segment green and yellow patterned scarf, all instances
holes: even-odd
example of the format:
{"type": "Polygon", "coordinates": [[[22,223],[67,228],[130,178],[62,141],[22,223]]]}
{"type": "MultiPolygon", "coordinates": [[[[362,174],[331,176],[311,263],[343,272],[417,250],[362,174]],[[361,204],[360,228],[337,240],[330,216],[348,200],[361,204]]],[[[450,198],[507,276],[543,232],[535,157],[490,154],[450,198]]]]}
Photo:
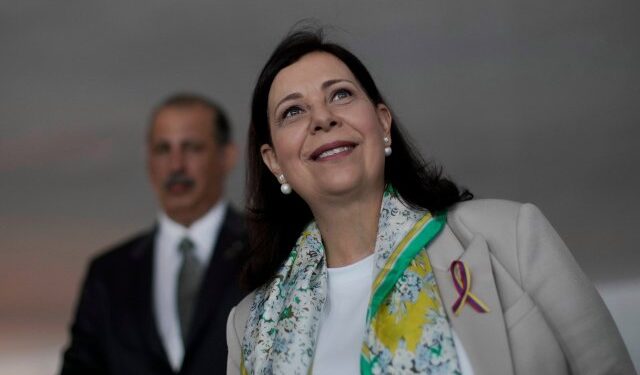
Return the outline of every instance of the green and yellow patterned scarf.
{"type": "MultiPolygon", "coordinates": [[[[435,278],[425,249],[445,226],[445,217],[406,207],[391,191],[386,191],[383,196],[375,251],[374,282],[366,319],[367,328],[362,347],[360,366],[362,374],[415,373],[446,374],[461,374],[450,327],[439,296],[435,278]]],[[[272,281],[257,290],[251,307],[242,345],[242,374],[309,374],[312,367],[319,324],[327,294],[327,270],[321,236],[316,224],[312,222],[304,230],[290,254],[272,281]]]]}

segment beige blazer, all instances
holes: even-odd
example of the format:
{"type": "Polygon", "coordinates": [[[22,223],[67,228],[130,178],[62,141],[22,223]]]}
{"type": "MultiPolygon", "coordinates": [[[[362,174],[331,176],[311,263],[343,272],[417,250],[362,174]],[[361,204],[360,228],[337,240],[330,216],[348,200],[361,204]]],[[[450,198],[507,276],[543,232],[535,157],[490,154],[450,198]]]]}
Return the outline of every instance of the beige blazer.
{"type": "MultiPolygon", "coordinates": [[[[432,264],[439,289],[450,322],[460,338],[476,375],[518,374],[522,375],[589,374],[636,374],[627,351],[611,316],[600,297],[552,226],[534,205],[498,200],[474,200],[459,204],[449,211],[447,225],[427,249],[432,264]],[[482,315],[466,305],[457,317],[450,310],[457,296],[449,270],[449,264],[459,258],[469,267],[472,277],[472,292],[490,306],[490,312],[482,315]]],[[[253,292],[242,301],[231,311],[227,326],[227,340],[229,351],[227,374],[239,374],[241,344],[250,306],[253,299],[253,292]]]]}

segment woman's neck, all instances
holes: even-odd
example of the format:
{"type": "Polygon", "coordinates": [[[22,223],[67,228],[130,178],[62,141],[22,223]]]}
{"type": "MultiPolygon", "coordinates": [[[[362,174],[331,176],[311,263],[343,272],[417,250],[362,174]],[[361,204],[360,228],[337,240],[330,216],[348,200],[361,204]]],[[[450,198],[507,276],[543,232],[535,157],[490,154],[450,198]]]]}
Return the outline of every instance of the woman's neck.
{"type": "Polygon", "coordinates": [[[380,209],[383,194],[382,190],[361,196],[357,199],[349,199],[345,202],[322,205],[315,205],[312,209],[323,240],[328,267],[342,267],[353,263],[366,257],[374,252],[377,234],[380,209]]]}

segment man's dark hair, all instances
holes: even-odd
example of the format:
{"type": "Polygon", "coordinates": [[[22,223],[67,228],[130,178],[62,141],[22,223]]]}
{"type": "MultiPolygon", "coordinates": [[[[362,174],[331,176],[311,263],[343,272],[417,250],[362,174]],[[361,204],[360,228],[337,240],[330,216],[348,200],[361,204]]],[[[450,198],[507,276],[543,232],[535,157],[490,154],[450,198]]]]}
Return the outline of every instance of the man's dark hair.
{"type": "Polygon", "coordinates": [[[212,111],[215,115],[213,119],[213,131],[214,139],[221,145],[225,145],[231,142],[232,137],[230,124],[227,116],[224,110],[216,103],[210,99],[202,95],[191,93],[178,93],[170,96],[165,99],[153,110],[149,127],[150,130],[159,112],[164,109],[170,107],[185,107],[202,106],[212,111]]]}
{"type": "MultiPolygon", "coordinates": [[[[296,62],[303,56],[312,52],[326,52],[341,60],[351,71],[375,106],[385,103],[369,72],[358,58],[342,46],[325,41],[321,29],[310,30],[302,29],[291,33],[282,40],[269,59],[259,76],[253,94],[247,154],[248,163],[246,184],[248,222],[250,234],[250,254],[243,275],[243,280],[246,287],[253,289],[269,281],[290,252],[302,230],[312,219],[312,212],[304,200],[294,192],[286,196],[282,194],[275,178],[263,162],[260,150],[262,144],[272,144],[267,113],[269,91],[276,75],[284,68],[296,62]]],[[[394,118],[391,128],[391,138],[393,142],[393,152],[385,161],[384,182],[392,185],[402,201],[409,206],[420,209],[426,209],[435,213],[441,212],[459,201],[471,199],[472,195],[466,190],[460,191],[452,181],[443,177],[441,168],[425,161],[403,135],[401,127],[394,118]]]]}

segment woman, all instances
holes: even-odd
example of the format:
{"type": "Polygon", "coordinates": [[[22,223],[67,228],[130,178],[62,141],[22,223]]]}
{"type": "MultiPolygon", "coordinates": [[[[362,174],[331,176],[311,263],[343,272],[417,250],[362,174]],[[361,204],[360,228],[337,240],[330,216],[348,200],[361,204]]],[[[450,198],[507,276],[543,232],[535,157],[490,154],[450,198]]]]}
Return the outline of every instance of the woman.
{"type": "Polygon", "coordinates": [[[426,165],[408,145],[368,71],[356,57],[338,45],[324,42],[320,33],[302,31],[291,34],[281,42],[265,66],[254,91],[249,142],[248,198],[252,233],[252,254],[246,270],[246,282],[255,290],[230,313],[227,332],[229,350],[228,373],[275,374],[431,373],[436,374],[503,374],[634,373],[629,357],[606,307],[551,226],[534,205],[495,200],[469,201],[471,195],[440,176],[439,170],[426,165]]]}

